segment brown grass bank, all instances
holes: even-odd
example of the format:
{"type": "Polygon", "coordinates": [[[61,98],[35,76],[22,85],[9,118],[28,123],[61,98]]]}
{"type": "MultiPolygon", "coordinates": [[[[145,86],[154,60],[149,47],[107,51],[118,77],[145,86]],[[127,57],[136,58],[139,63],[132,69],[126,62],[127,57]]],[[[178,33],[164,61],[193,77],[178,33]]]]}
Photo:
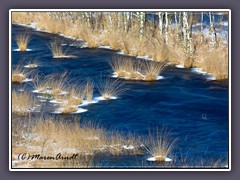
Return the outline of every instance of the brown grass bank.
{"type": "Polygon", "coordinates": [[[136,19],[131,19],[131,25],[126,26],[123,21],[119,21],[118,13],[114,12],[111,12],[111,21],[106,14],[98,12],[98,14],[86,21],[87,14],[83,12],[73,12],[69,13],[65,12],[12,12],[12,22],[14,23],[29,24],[33,22],[36,23],[36,27],[42,30],[46,30],[53,33],[60,33],[77,38],[83,39],[87,42],[89,47],[97,47],[102,45],[104,46],[108,45],[115,50],[123,50],[124,53],[136,56],[147,56],[157,61],[169,62],[173,64],[180,64],[185,66],[186,68],[195,67],[201,68],[215,75],[217,79],[224,79],[228,78],[228,45],[221,43],[224,41],[220,36],[218,39],[218,44],[213,51],[210,51],[210,38],[206,37],[200,41],[200,35],[192,34],[192,52],[191,56],[184,54],[184,48],[183,43],[175,27],[168,28],[168,42],[166,43],[158,28],[153,23],[147,22],[144,28],[144,36],[139,35],[140,26],[136,19]]]}

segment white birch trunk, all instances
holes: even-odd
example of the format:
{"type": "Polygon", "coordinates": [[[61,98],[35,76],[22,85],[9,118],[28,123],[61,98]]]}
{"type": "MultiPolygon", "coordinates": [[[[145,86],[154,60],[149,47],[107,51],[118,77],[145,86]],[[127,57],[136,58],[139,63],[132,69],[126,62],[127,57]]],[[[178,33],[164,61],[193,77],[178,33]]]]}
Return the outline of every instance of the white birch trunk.
{"type": "Polygon", "coordinates": [[[204,13],[202,11],[201,13],[201,44],[203,41],[203,17],[204,13]]]}
{"type": "Polygon", "coordinates": [[[87,26],[90,28],[91,27],[90,22],[90,12],[85,12],[86,19],[87,23],[87,26]]]}
{"type": "Polygon", "coordinates": [[[212,45],[215,46],[216,44],[216,34],[214,26],[214,24],[215,19],[214,14],[213,16],[211,12],[209,12],[210,27],[210,34],[212,38],[212,45]]]}
{"type": "Polygon", "coordinates": [[[160,12],[158,13],[159,21],[159,26],[160,34],[162,37],[163,31],[163,25],[162,16],[162,12],[160,12]]]}
{"type": "Polygon", "coordinates": [[[140,37],[141,39],[144,35],[144,30],[145,16],[145,12],[140,12],[140,37]]]}
{"type": "Polygon", "coordinates": [[[185,12],[183,12],[183,27],[184,43],[185,51],[187,55],[191,55],[191,46],[190,31],[188,21],[188,14],[185,12]]]}
{"type": "Polygon", "coordinates": [[[118,12],[117,15],[117,26],[118,30],[120,30],[121,24],[121,12],[118,12]]]}
{"type": "Polygon", "coordinates": [[[168,44],[168,12],[165,12],[165,40],[167,46],[168,44]]]}
{"type": "Polygon", "coordinates": [[[111,12],[108,12],[108,17],[110,26],[112,29],[112,19],[111,12]]]}

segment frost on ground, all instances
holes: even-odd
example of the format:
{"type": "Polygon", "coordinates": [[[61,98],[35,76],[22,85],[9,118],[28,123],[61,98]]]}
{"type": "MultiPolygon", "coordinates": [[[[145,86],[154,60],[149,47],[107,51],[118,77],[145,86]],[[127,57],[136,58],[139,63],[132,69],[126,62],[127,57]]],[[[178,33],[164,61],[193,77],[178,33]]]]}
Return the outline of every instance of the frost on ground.
{"type": "Polygon", "coordinates": [[[198,74],[201,74],[205,76],[207,80],[216,80],[216,78],[213,74],[205,72],[204,70],[203,72],[201,68],[191,68],[191,72],[198,74]]]}
{"type": "MultiPolygon", "coordinates": [[[[20,49],[13,49],[13,51],[17,51],[22,52],[20,49]]],[[[33,49],[26,49],[26,51],[33,51],[33,49]]]]}
{"type": "MultiPolygon", "coordinates": [[[[116,72],[114,72],[111,77],[116,78],[118,78],[128,80],[132,80],[145,81],[146,80],[146,76],[142,74],[139,72],[134,72],[138,74],[139,74],[141,78],[130,78],[130,76],[124,77],[119,77],[116,72]]],[[[160,80],[164,79],[164,76],[158,76],[157,75],[156,80],[160,80]]],[[[127,72],[126,73],[127,75],[127,72]]]]}

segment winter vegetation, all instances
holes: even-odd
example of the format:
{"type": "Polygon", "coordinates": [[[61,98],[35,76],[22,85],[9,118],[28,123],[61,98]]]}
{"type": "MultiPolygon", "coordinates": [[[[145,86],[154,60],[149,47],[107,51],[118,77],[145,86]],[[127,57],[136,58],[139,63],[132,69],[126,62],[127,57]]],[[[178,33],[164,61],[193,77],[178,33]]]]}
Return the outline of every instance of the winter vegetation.
{"type": "Polygon", "coordinates": [[[127,90],[124,87],[124,83],[120,81],[117,79],[108,78],[100,81],[98,86],[98,90],[101,95],[102,98],[106,100],[114,99],[115,98],[125,92],[127,90]]]}
{"type": "MultiPolygon", "coordinates": [[[[48,168],[46,167],[54,168],[67,167],[71,168],[88,167],[96,167],[98,166],[93,164],[92,160],[96,155],[105,154],[116,156],[126,154],[136,155],[136,154],[141,152],[141,147],[139,143],[133,135],[124,136],[119,133],[113,131],[109,132],[98,126],[91,124],[91,120],[89,123],[80,123],[80,127],[78,121],[69,119],[70,120],[65,119],[56,121],[53,117],[50,117],[34,119],[30,117],[32,119],[24,119],[14,118],[12,132],[13,130],[13,160],[17,161],[14,156],[22,152],[26,152],[36,154],[40,154],[43,156],[53,156],[60,152],[66,156],[73,153],[78,153],[79,155],[75,162],[60,160],[50,161],[46,162],[34,160],[24,164],[25,165],[30,168],[48,168]],[[68,163],[70,163],[65,166],[64,163],[68,163]],[[87,163],[81,164],[82,161],[87,163]],[[78,164],[74,164],[78,161],[78,164]]],[[[22,167],[21,161],[16,163],[15,166],[22,167]]]]}
{"type": "Polygon", "coordinates": [[[29,75],[30,75],[30,71],[25,70],[22,66],[23,65],[19,64],[13,69],[12,70],[12,82],[15,83],[21,83],[26,82],[31,80],[32,79],[28,79],[29,75]]]}
{"type": "MultiPolygon", "coordinates": [[[[54,73],[54,65],[47,75],[41,75],[36,71],[29,71],[28,67],[38,69],[40,62],[39,57],[24,61],[25,65],[17,64],[12,70],[12,83],[14,87],[11,94],[12,104],[12,167],[17,168],[99,168],[103,167],[95,161],[100,157],[143,157],[146,162],[142,163],[142,168],[149,168],[149,161],[159,167],[177,168],[192,167],[194,163],[184,159],[179,160],[175,155],[178,139],[172,136],[172,132],[164,128],[149,133],[148,138],[132,134],[124,134],[115,130],[110,130],[94,124],[92,119],[85,119],[75,118],[75,114],[91,111],[89,104],[105,101],[98,106],[110,105],[128,91],[127,84],[141,83],[145,86],[151,85],[163,78],[162,74],[169,64],[181,66],[185,68],[200,68],[204,71],[214,74],[217,80],[228,79],[228,39],[221,34],[222,29],[222,19],[215,19],[215,12],[81,12],[12,12],[12,23],[30,25],[35,28],[53,33],[84,40],[88,48],[99,48],[104,46],[121,52],[128,56],[116,55],[109,62],[110,76],[101,76],[96,80],[90,77],[81,82],[75,79],[70,79],[69,74],[72,73],[61,69],[60,73],[54,73]],[[20,161],[17,156],[24,152],[31,154],[39,154],[43,157],[51,158],[60,152],[63,156],[78,155],[75,159],[66,159],[47,161],[39,161],[34,157],[29,161],[20,161]],[[209,17],[209,25],[205,24],[203,19],[204,15],[209,17]],[[22,82],[29,82],[27,88],[23,87],[22,82]],[[35,78],[30,79],[30,75],[35,78]]],[[[48,45],[51,59],[57,63],[64,63],[54,59],[71,58],[77,58],[77,56],[69,54],[60,39],[53,38],[48,45]]],[[[20,51],[26,51],[30,40],[30,32],[23,32],[16,36],[15,41],[20,51]]],[[[226,159],[220,159],[209,162],[202,162],[194,165],[196,167],[206,167],[217,168],[227,164],[226,159]]],[[[143,96],[148,98],[148,94],[144,91],[143,96]]],[[[121,116],[120,109],[117,115],[121,116]]],[[[75,74],[79,73],[76,69],[75,74]]],[[[125,102],[129,103],[128,98],[125,102]]]]}
{"type": "Polygon", "coordinates": [[[15,91],[13,91],[12,94],[12,113],[18,115],[22,116],[25,115],[29,114],[36,109],[37,102],[33,96],[33,95],[28,92],[21,92],[19,93],[15,91]]]}
{"type": "MultiPolygon", "coordinates": [[[[12,19],[13,23],[30,24],[34,22],[35,27],[41,30],[45,30],[51,32],[82,39],[86,41],[89,47],[109,46],[113,49],[118,50],[122,50],[126,54],[137,56],[146,56],[158,62],[169,62],[173,64],[180,64],[187,68],[194,67],[202,68],[202,70],[214,74],[217,79],[224,79],[228,78],[228,38],[221,33],[223,25],[222,18],[215,19],[217,12],[13,12],[12,19]],[[209,20],[209,24],[205,24],[203,16],[208,16],[209,20]],[[211,59],[212,54],[217,61],[211,59]]],[[[57,44],[50,45],[54,57],[66,57],[57,44]]],[[[228,14],[222,13],[222,17],[228,14]]]]}
{"type": "Polygon", "coordinates": [[[172,132],[167,130],[167,129],[162,128],[161,130],[157,130],[156,135],[157,133],[156,139],[152,137],[154,137],[151,133],[150,131],[149,133],[149,137],[147,142],[148,142],[150,149],[149,151],[152,156],[151,158],[148,158],[148,161],[154,161],[159,162],[168,161],[172,161],[169,157],[169,156],[173,156],[173,154],[171,154],[176,145],[177,139],[172,139],[170,135],[170,132],[172,132]]]}
{"type": "Polygon", "coordinates": [[[62,44],[64,43],[58,39],[54,39],[54,40],[50,42],[49,47],[50,51],[51,50],[53,57],[54,58],[76,58],[76,56],[72,55],[68,55],[67,52],[67,50],[63,50],[62,44]]]}
{"type": "Polygon", "coordinates": [[[28,68],[37,68],[38,67],[40,63],[39,62],[39,57],[35,57],[37,58],[33,58],[29,60],[27,60],[26,65],[23,67],[28,68]]]}
{"type": "Polygon", "coordinates": [[[135,80],[150,81],[154,81],[158,80],[159,77],[163,70],[165,66],[165,63],[161,62],[145,61],[141,60],[143,61],[132,62],[134,61],[130,59],[132,58],[127,58],[115,57],[111,62],[110,60],[110,65],[112,68],[114,72],[114,76],[112,77],[123,78],[127,80],[135,80]]]}
{"type": "Polygon", "coordinates": [[[30,32],[25,32],[18,34],[16,37],[16,42],[18,46],[20,52],[21,51],[26,51],[27,49],[28,44],[30,40],[31,35],[30,32]]]}

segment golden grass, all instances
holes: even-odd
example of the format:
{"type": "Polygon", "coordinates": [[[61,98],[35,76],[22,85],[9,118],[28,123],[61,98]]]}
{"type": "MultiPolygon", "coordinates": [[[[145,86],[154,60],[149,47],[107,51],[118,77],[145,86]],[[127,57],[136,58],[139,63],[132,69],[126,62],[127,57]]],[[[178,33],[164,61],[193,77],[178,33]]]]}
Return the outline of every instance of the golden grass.
{"type": "Polygon", "coordinates": [[[112,155],[120,155],[128,153],[131,154],[135,154],[137,153],[136,149],[127,150],[122,148],[123,145],[137,147],[139,144],[135,137],[128,135],[129,136],[124,136],[119,133],[115,132],[108,133],[103,129],[98,126],[94,125],[89,121],[89,123],[80,123],[76,120],[72,121],[67,119],[61,120],[54,120],[52,117],[42,118],[26,120],[21,119],[22,123],[19,123],[18,119],[14,118],[13,120],[13,130],[18,136],[18,142],[14,137],[13,146],[13,155],[17,154],[21,151],[28,153],[41,154],[41,156],[54,156],[59,153],[66,155],[70,155],[76,153],[79,155],[77,159],[73,161],[65,161],[61,160],[55,161],[46,161],[47,165],[42,161],[35,161],[36,164],[32,164],[33,162],[27,163],[31,167],[73,167],[75,168],[84,165],[84,167],[89,167],[93,165],[91,163],[85,166],[83,162],[88,162],[90,163],[93,157],[98,154],[105,153],[112,155]],[[20,138],[24,133],[28,133],[28,138],[20,138]],[[30,126],[26,122],[30,122],[30,126]],[[24,146],[20,145],[24,142],[24,146]],[[77,162],[79,159],[79,163],[77,162]]]}
{"type": "Polygon", "coordinates": [[[36,90],[37,90],[41,93],[48,91],[47,93],[52,94],[50,95],[56,96],[60,95],[60,93],[64,91],[65,87],[65,83],[67,79],[67,72],[65,72],[61,74],[59,73],[52,74],[45,77],[44,79],[40,81],[38,76],[35,77],[35,81],[34,85],[36,90]]]}
{"type": "Polygon", "coordinates": [[[108,78],[105,79],[99,82],[98,86],[97,87],[99,92],[104,99],[107,100],[111,99],[112,97],[116,97],[120,95],[126,91],[126,88],[124,88],[124,84],[126,84],[118,79],[108,78]]]}
{"type": "Polygon", "coordinates": [[[26,115],[31,112],[36,104],[36,102],[33,96],[28,92],[24,92],[18,93],[15,91],[13,91],[12,94],[12,112],[17,115],[26,115]]]}
{"type": "MultiPolygon", "coordinates": [[[[140,38],[139,33],[139,23],[134,22],[126,31],[122,28],[124,27],[122,23],[118,27],[118,21],[117,14],[112,11],[112,24],[111,26],[108,17],[104,15],[103,18],[97,17],[95,18],[99,18],[98,27],[94,22],[90,27],[87,22],[77,17],[82,17],[82,13],[77,13],[72,17],[71,21],[64,16],[64,13],[59,13],[57,14],[63,18],[58,18],[48,15],[47,12],[21,13],[21,12],[13,14],[13,22],[29,24],[29,22],[35,22],[39,28],[55,33],[60,33],[74,37],[83,39],[87,42],[89,47],[97,48],[100,45],[107,45],[116,50],[123,50],[125,53],[136,56],[147,56],[159,62],[169,62],[173,64],[180,64],[187,68],[196,67],[202,68],[214,73],[218,80],[227,78],[228,74],[223,66],[225,65],[225,59],[223,65],[215,61],[211,63],[208,61],[208,67],[203,63],[199,63],[199,58],[210,59],[206,57],[208,53],[203,52],[202,54],[198,53],[203,45],[208,51],[209,47],[208,39],[205,37],[203,42],[199,43],[200,37],[199,35],[192,35],[192,44],[193,52],[190,57],[186,56],[183,45],[183,41],[178,33],[178,40],[177,37],[177,30],[173,27],[169,30],[168,37],[168,44],[165,43],[164,36],[162,36],[158,28],[155,28],[153,24],[147,22],[145,29],[144,36],[140,38]]],[[[223,44],[223,39],[219,37],[219,45],[223,44]]],[[[126,74],[126,79],[131,79],[130,75],[126,74]]],[[[223,49],[225,55],[227,53],[227,48],[223,49]]],[[[125,73],[123,72],[119,72],[120,75],[125,73]]],[[[153,79],[153,75],[148,79],[153,79]]],[[[57,55],[56,57],[62,57],[57,55]]],[[[65,57],[71,57],[70,55],[65,57]]],[[[139,75],[138,79],[140,79],[139,75]]]]}
{"type": "Polygon", "coordinates": [[[133,73],[135,70],[134,63],[132,59],[130,58],[124,57],[126,58],[119,56],[120,57],[116,57],[118,56],[114,57],[112,61],[110,61],[110,65],[115,73],[116,73],[117,77],[125,77],[129,76],[131,79],[130,74],[133,73]]]}
{"type": "Polygon", "coordinates": [[[227,79],[228,77],[228,54],[227,47],[225,46],[218,46],[220,47],[210,48],[208,50],[202,51],[199,52],[198,57],[200,60],[199,64],[200,63],[203,70],[214,74],[217,80],[223,79],[227,79]],[[204,53],[204,57],[203,55],[202,53],[204,53]]]}
{"type": "Polygon", "coordinates": [[[117,77],[121,77],[126,79],[127,80],[135,79],[137,80],[152,81],[156,81],[158,77],[162,72],[163,71],[166,64],[162,62],[161,63],[159,62],[149,61],[139,60],[135,62],[132,59],[126,58],[121,59],[121,57],[117,57],[110,61],[110,65],[115,73],[117,77]]]}
{"type": "Polygon", "coordinates": [[[79,84],[81,85],[76,85],[76,86],[71,88],[69,91],[69,98],[67,99],[68,103],[74,105],[78,105],[82,103],[84,98],[85,98],[86,93],[85,92],[85,88],[83,84],[79,84]]]}
{"type": "Polygon", "coordinates": [[[25,64],[25,68],[27,66],[29,68],[36,68],[39,64],[39,57],[35,57],[37,58],[30,59],[26,65],[25,64]]]}
{"type": "Polygon", "coordinates": [[[72,55],[67,54],[67,50],[63,50],[62,44],[64,43],[58,39],[55,39],[51,41],[49,45],[49,49],[51,50],[53,57],[54,58],[75,58],[78,56],[72,55]]]}
{"type": "Polygon", "coordinates": [[[66,55],[63,49],[61,44],[63,43],[59,40],[55,39],[54,40],[50,42],[49,47],[50,51],[51,50],[53,57],[54,58],[61,58],[66,56],[66,55]]]}
{"type": "Polygon", "coordinates": [[[165,63],[160,63],[148,61],[145,61],[143,67],[144,67],[143,70],[143,74],[145,75],[145,79],[143,80],[148,81],[156,81],[158,76],[161,74],[165,66],[165,63]]]}
{"type": "Polygon", "coordinates": [[[27,49],[28,44],[30,40],[31,34],[29,32],[25,31],[26,32],[23,32],[17,35],[16,38],[16,42],[20,51],[26,51],[27,49]]]}
{"type": "Polygon", "coordinates": [[[89,102],[91,102],[93,97],[94,87],[94,86],[93,82],[89,79],[88,78],[85,88],[86,100],[89,102]]]}
{"type": "Polygon", "coordinates": [[[30,72],[28,72],[25,70],[23,68],[20,64],[18,64],[15,69],[12,70],[12,82],[15,83],[21,83],[26,79],[30,72]]]}
{"type": "Polygon", "coordinates": [[[63,103],[60,105],[60,109],[61,113],[65,114],[69,114],[72,113],[77,112],[78,108],[78,106],[67,103],[63,103]]]}
{"type": "Polygon", "coordinates": [[[156,138],[155,140],[154,135],[149,132],[148,145],[148,146],[150,149],[149,151],[151,155],[155,158],[155,161],[160,162],[162,162],[166,160],[164,159],[168,157],[173,154],[172,153],[172,152],[176,145],[177,139],[173,139],[170,137],[170,133],[172,133],[166,129],[162,128],[159,133],[159,130],[157,130],[156,138]]]}
{"type": "Polygon", "coordinates": [[[12,12],[12,22],[15,23],[27,24],[31,24],[32,20],[33,20],[33,16],[28,16],[30,15],[26,12],[12,12]]]}

